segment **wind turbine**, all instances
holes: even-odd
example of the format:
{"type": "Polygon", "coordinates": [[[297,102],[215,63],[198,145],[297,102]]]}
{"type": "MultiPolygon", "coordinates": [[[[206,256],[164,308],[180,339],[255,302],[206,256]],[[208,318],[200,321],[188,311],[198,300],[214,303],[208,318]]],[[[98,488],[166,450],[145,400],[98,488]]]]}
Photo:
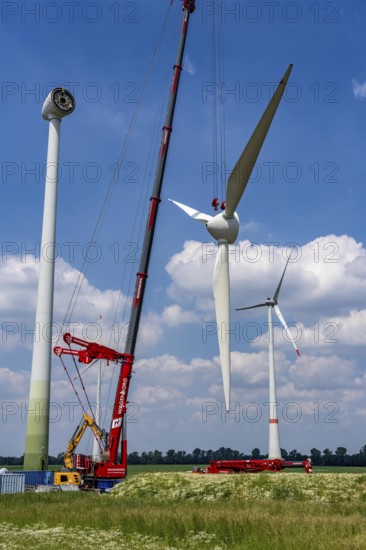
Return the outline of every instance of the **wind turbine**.
{"type": "Polygon", "coordinates": [[[278,318],[286,331],[288,337],[300,357],[300,353],[286,323],[278,305],[278,299],[281,287],[284,277],[291,255],[290,253],[287,261],[280,281],[272,299],[268,297],[265,302],[252,306],[235,309],[238,311],[267,306],[268,308],[269,345],[269,405],[270,409],[269,430],[269,450],[268,459],[282,459],[281,454],[279,434],[276,391],[275,374],[274,349],[273,324],[273,317],[272,310],[274,309],[278,318]]]}
{"type": "Polygon", "coordinates": [[[230,355],[230,287],[228,257],[228,246],[236,241],[239,231],[240,224],[238,215],[235,211],[241,199],[262,146],[283,94],[293,66],[290,64],[272,97],[266,109],[228,179],[226,196],[225,209],[222,213],[212,216],[200,212],[188,206],[170,199],[173,203],[184,211],[193,219],[205,224],[209,233],[218,243],[218,253],[216,259],[213,277],[213,284],[216,318],[218,329],[219,348],[225,399],[226,411],[230,409],[230,380],[231,376],[230,355]]]}
{"type": "Polygon", "coordinates": [[[49,132],[43,218],[41,248],[39,267],[39,276],[34,339],[27,423],[24,465],[24,470],[42,470],[48,467],[50,385],[52,346],[52,339],[47,333],[52,327],[55,260],[56,252],[56,216],[59,158],[59,148],[61,120],[72,113],[75,108],[75,101],[71,93],[63,88],[54,88],[47,97],[43,105],[42,112],[43,119],[49,122],[49,132]]]}

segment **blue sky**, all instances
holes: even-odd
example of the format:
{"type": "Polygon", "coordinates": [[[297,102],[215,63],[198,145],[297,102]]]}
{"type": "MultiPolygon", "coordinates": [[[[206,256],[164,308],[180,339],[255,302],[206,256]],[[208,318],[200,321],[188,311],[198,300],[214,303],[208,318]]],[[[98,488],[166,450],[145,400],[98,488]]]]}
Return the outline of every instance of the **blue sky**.
{"type": "MultiPolygon", "coordinates": [[[[130,450],[214,448],[228,446],[248,452],[255,447],[267,452],[268,354],[265,310],[237,314],[234,308],[257,303],[274,292],[284,267],[287,244],[296,242],[298,255],[289,265],[280,299],[282,312],[298,334],[299,360],[278,327],[275,332],[281,447],[308,452],[311,447],[335,449],[339,444],[356,453],[366,441],[362,427],[366,411],[366,378],[364,355],[366,316],[366,251],[364,245],[364,144],[366,72],[363,50],[366,7],[360,0],[347,2],[222,2],[198,2],[190,27],[145,302],[130,397],[137,407],[129,433],[130,450]],[[209,334],[214,318],[211,282],[214,254],[207,255],[208,234],[167,201],[170,197],[210,214],[214,180],[206,171],[212,168],[212,100],[221,90],[221,106],[225,109],[226,169],[230,172],[265,108],[271,87],[280,80],[289,63],[295,63],[290,82],[239,208],[241,230],[231,258],[233,354],[233,415],[220,416],[223,397],[216,336],[209,334]],[[218,10],[224,37],[224,80],[213,82],[211,33],[213,12],[218,10]]],[[[54,84],[68,86],[74,93],[77,105],[74,114],[62,122],[57,237],[59,256],[56,269],[55,322],[62,323],[87,246],[90,241],[148,71],[154,50],[170,1],[109,3],[77,2],[4,3],[2,8],[1,111],[0,145],[2,169],[0,232],[2,243],[0,303],[2,336],[0,365],[3,437],[2,454],[22,454],[24,446],[25,408],[28,395],[34,320],[43,200],[48,127],[41,117],[42,102],[54,84]]],[[[89,263],[86,279],[72,319],[79,334],[87,324],[89,338],[96,337],[91,326],[102,314],[104,340],[108,342],[115,313],[120,327],[126,322],[150,193],[181,21],[180,1],[175,0],[151,77],[98,238],[98,260],[89,263]]],[[[53,364],[52,400],[55,405],[51,432],[50,453],[62,451],[79,417],[70,418],[68,404],[75,399],[57,360],[53,364]]],[[[106,366],[103,382],[104,401],[116,380],[106,366]]],[[[91,391],[97,374],[91,371],[85,379],[91,391]]]]}

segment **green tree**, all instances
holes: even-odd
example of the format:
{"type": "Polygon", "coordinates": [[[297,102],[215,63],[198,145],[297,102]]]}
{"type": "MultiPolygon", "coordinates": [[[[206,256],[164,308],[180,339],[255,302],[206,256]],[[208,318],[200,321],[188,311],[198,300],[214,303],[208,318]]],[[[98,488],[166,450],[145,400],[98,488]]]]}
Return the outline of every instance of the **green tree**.
{"type": "Polygon", "coordinates": [[[128,456],[128,463],[131,464],[139,464],[141,463],[141,459],[138,452],[135,451],[135,452],[130,453],[128,456]]]}
{"type": "Polygon", "coordinates": [[[281,447],[281,455],[284,460],[288,460],[288,453],[286,449],[282,449],[281,447]]]}
{"type": "Polygon", "coordinates": [[[163,462],[163,454],[161,451],[157,450],[156,449],[153,453],[153,463],[156,464],[162,464],[163,462]]]}
{"type": "Polygon", "coordinates": [[[165,462],[168,464],[175,464],[176,460],[176,453],[174,449],[169,449],[166,453],[165,462]]]}
{"type": "Polygon", "coordinates": [[[366,466],[366,445],[364,445],[360,450],[358,456],[358,462],[357,460],[358,465],[362,466],[366,466]]]}
{"type": "Polygon", "coordinates": [[[344,464],[345,455],[347,454],[347,449],[344,447],[337,447],[335,454],[338,458],[337,462],[339,463],[337,464],[344,464]]]}
{"type": "Polygon", "coordinates": [[[176,456],[176,463],[180,464],[184,464],[185,462],[185,458],[187,454],[186,451],[177,451],[176,456]]]}
{"type": "Polygon", "coordinates": [[[331,465],[333,462],[333,456],[332,451],[327,448],[328,449],[323,450],[322,464],[326,466],[329,465],[331,465]]]}
{"type": "Polygon", "coordinates": [[[195,448],[192,453],[193,457],[194,464],[198,465],[199,464],[201,463],[202,452],[200,448],[195,448]]]}
{"type": "Polygon", "coordinates": [[[312,448],[310,451],[310,457],[314,465],[320,465],[321,463],[321,451],[315,448],[312,448]]]}
{"type": "Polygon", "coordinates": [[[203,462],[201,463],[209,463],[213,458],[213,451],[214,450],[210,449],[206,451],[202,451],[202,458],[203,462]]]}
{"type": "Polygon", "coordinates": [[[254,448],[251,452],[252,458],[256,460],[260,459],[261,457],[261,452],[259,448],[254,448]]]}
{"type": "Polygon", "coordinates": [[[299,461],[303,459],[303,455],[300,453],[295,449],[291,451],[290,451],[288,455],[288,459],[291,461],[299,461]]]}

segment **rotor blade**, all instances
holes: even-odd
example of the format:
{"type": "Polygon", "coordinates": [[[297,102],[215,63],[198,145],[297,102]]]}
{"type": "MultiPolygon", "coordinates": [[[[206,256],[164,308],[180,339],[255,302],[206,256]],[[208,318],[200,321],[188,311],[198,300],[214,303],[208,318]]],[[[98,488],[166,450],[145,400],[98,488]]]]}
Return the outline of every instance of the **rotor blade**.
{"type": "Polygon", "coordinates": [[[265,306],[268,304],[262,303],[260,304],[259,304],[247,307],[241,308],[236,308],[236,311],[246,310],[265,306]]]}
{"type": "Polygon", "coordinates": [[[225,213],[228,218],[232,218],[245,189],[256,161],[261,149],[281,99],[293,66],[291,63],[279,84],[266,109],[240,157],[233,170],[228,180],[226,198],[226,204],[225,213]]]}
{"type": "Polygon", "coordinates": [[[215,304],[216,318],[216,322],[218,326],[218,334],[220,358],[225,399],[226,410],[229,411],[230,405],[230,337],[230,286],[229,275],[228,252],[228,242],[219,242],[219,247],[214,270],[213,281],[213,288],[215,304]]]}
{"type": "Polygon", "coordinates": [[[171,199],[167,199],[171,202],[177,206],[181,209],[193,219],[205,224],[212,219],[212,216],[202,213],[190,207],[178,202],[171,199]]]}
{"type": "Polygon", "coordinates": [[[280,291],[281,287],[284,277],[287,267],[293,251],[295,249],[292,249],[290,254],[287,260],[283,273],[278,286],[273,297],[273,300],[277,301],[280,291]]]}
{"type": "Polygon", "coordinates": [[[279,305],[274,305],[274,308],[279,319],[281,323],[285,329],[288,337],[295,349],[299,357],[300,355],[300,353],[293,338],[292,337],[288,327],[282,314],[278,306],[279,305]]]}

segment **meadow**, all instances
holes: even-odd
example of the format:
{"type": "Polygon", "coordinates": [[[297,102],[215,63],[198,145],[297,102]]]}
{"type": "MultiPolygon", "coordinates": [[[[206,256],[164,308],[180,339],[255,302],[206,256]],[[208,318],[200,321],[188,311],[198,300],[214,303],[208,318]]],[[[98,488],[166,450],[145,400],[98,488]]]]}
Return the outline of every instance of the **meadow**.
{"type": "Polygon", "coordinates": [[[312,476],[300,472],[288,471],[280,474],[266,473],[236,476],[204,476],[185,473],[191,466],[183,465],[173,467],[163,466],[130,466],[128,479],[107,496],[94,493],[64,493],[4,495],[0,498],[0,549],[13,550],[33,549],[48,550],[63,548],[67,550],[97,549],[146,550],[247,550],[350,549],[366,549],[366,468],[317,468],[312,476]]]}

